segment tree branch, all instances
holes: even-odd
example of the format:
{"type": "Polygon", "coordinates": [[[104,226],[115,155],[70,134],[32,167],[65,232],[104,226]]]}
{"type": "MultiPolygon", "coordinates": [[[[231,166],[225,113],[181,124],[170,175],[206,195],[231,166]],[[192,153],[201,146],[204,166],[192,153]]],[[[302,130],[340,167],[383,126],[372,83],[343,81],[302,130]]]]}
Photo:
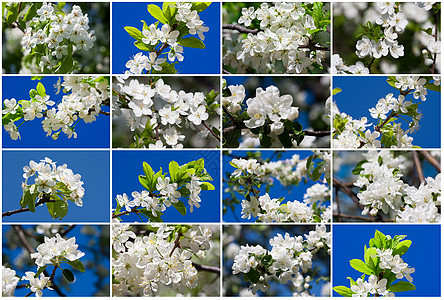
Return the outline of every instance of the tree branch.
{"type": "Polygon", "coordinates": [[[60,233],[60,234],[63,238],[65,236],[72,230],[77,226],[75,225],[70,225],[67,229],[60,233]]]}
{"type": "Polygon", "coordinates": [[[218,274],[219,276],[220,274],[220,268],[218,267],[202,265],[198,264],[194,262],[192,262],[193,266],[199,271],[205,271],[218,274]]]}
{"type": "Polygon", "coordinates": [[[137,210],[141,207],[139,206],[135,207],[134,207],[129,211],[127,211],[116,214],[112,214],[112,218],[116,218],[127,214],[134,213],[138,213],[137,210]]]}
{"type": "MultiPolygon", "coordinates": [[[[339,221],[339,218],[354,219],[364,221],[374,221],[374,219],[367,217],[362,216],[346,215],[348,214],[335,213],[333,216],[338,218],[339,221]]],[[[384,219],[381,221],[386,222],[392,222],[392,220],[388,220],[384,219]]]]}
{"type": "Polygon", "coordinates": [[[247,33],[256,34],[261,30],[257,29],[250,29],[245,27],[238,24],[224,24],[226,25],[222,25],[222,29],[226,29],[235,30],[241,33],[247,33]]]}
{"type": "Polygon", "coordinates": [[[357,196],[349,187],[345,185],[339,180],[334,177],[333,178],[333,185],[336,187],[348,196],[357,204],[360,209],[362,209],[364,208],[360,202],[359,203],[359,199],[357,196]]]}
{"type": "Polygon", "coordinates": [[[419,150],[419,151],[424,158],[440,173],[441,173],[441,167],[440,162],[433,157],[428,151],[423,150],[419,150]]]}
{"type": "MultiPolygon", "coordinates": [[[[2,213],[2,218],[8,216],[9,216],[20,213],[29,211],[29,208],[20,208],[20,209],[9,211],[2,213]]],[[[39,200],[35,205],[35,207],[37,207],[44,204],[48,202],[55,202],[55,200],[47,199],[46,200],[44,196],[41,200],[40,198],[39,200]]]]}
{"type": "Polygon", "coordinates": [[[386,119],[379,125],[374,127],[375,131],[376,131],[380,132],[381,128],[392,118],[397,116],[397,112],[396,114],[392,109],[392,111],[386,119]]]}
{"type": "Polygon", "coordinates": [[[203,121],[202,120],[202,125],[207,128],[214,137],[219,141],[220,141],[220,139],[218,135],[203,121]]]}
{"type": "Polygon", "coordinates": [[[331,133],[331,131],[315,131],[303,130],[303,131],[307,137],[308,136],[322,137],[329,136],[331,133]]]}
{"type": "Polygon", "coordinates": [[[425,180],[423,171],[419,157],[417,152],[415,151],[413,151],[413,158],[415,169],[416,169],[416,173],[420,182],[423,183],[425,180]]]}

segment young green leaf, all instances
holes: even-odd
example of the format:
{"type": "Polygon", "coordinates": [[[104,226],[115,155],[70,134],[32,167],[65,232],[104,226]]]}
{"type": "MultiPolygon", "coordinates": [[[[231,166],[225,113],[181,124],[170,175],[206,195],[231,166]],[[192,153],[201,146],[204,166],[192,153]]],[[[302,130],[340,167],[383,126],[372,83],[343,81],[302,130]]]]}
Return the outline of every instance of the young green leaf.
{"type": "Polygon", "coordinates": [[[37,85],[36,89],[39,95],[43,97],[47,96],[46,95],[46,91],[45,88],[41,82],[40,81],[37,85]]]}
{"type": "Polygon", "coordinates": [[[129,35],[139,41],[141,41],[144,37],[141,31],[135,27],[127,26],[123,28],[128,32],[129,35]]]}
{"type": "Polygon", "coordinates": [[[46,266],[40,267],[39,268],[37,272],[34,277],[34,278],[38,278],[41,273],[45,270],[48,265],[44,265],[46,266]]]}
{"type": "Polygon", "coordinates": [[[171,161],[169,164],[169,170],[171,181],[172,182],[177,182],[178,178],[179,166],[177,162],[175,161],[171,161]]]}
{"type": "Polygon", "coordinates": [[[337,292],[340,295],[346,297],[352,297],[353,293],[350,288],[343,286],[335,286],[337,287],[333,287],[333,290],[337,292]]]}
{"type": "Polygon", "coordinates": [[[183,38],[177,42],[184,47],[196,48],[201,49],[205,49],[205,44],[200,40],[194,37],[191,37],[187,38],[183,38]]]}
{"type": "Polygon", "coordinates": [[[68,210],[68,206],[66,202],[62,200],[57,200],[54,202],[48,202],[46,203],[48,211],[53,219],[60,219],[60,220],[67,215],[68,210]]]}
{"type": "Polygon", "coordinates": [[[57,74],[64,74],[71,73],[74,63],[72,56],[69,55],[65,57],[61,64],[56,71],[57,74]]]}
{"type": "Polygon", "coordinates": [[[171,204],[177,209],[180,214],[185,215],[186,215],[186,208],[183,202],[181,201],[177,201],[179,202],[173,203],[171,204]]]}
{"type": "Polygon", "coordinates": [[[387,289],[388,290],[395,293],[396,292],[400,292],[416,290],[416,288],[412,283],[404,281],[400,281],[396,283],[389,286],[387,289]]]}
{"type": "Polygon", "coordinates": [[[201,189],[204,190],[215,190],[215,187],[210,183],[206,182],[202,182],[200,185],[201,189]]]}
{"type": "Polygon", "coordinates": [[[372,275],[373,273],[373,271],[368,267],[366,263],[361,260],[357,259],[351,259],[350,262],[351,267],[358,271],[367,275],[372,275]]]}
{"type": "Polygon", "coordinates": [[[161,8],[154,4],[149,4],[147,7],[148,11],[152,16],[163,24],[167,24],[168,22],[168,20],[166,19],[164,14],[161,8]]]}

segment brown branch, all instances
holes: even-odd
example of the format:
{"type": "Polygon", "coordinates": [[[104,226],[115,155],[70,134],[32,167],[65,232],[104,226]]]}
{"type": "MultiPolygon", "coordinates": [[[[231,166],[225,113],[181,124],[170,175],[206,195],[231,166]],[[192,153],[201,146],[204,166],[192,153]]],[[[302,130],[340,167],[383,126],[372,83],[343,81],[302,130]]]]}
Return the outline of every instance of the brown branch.
{"type": "Polygon", "coordinates": [[[441,173],[441,167],[440,162],[433,157],[428,151],[423,150],[419,150],[419,151],[424,158],[440,173],[441,173]]]}
{"type": "Polygon", "coordinates": [[[375,58],[374,56],[368,65],[367,68],[368,68],[370,73],[371,73],[371,68],[375,60],[375,58]]]}
{"type": "Polygon", "coordinates": [[[218,135],[203,121],[202,120],[202,125],[206,127],[215,138],[219,141],[220,139],[218,135]]]}
{"type": "Polygon", "coordinates": [[[226,25],[222,25],[222,29],[226,29],[235,30],[241,33],[247,33],[256,34],[261,30],[257,29],[250,29],[245,27],[238,24],[224,24],[226,25]]]}
{"type": "Polygon", "coordinates": [[[202,265],[192,262],[193,266],[199,271],[205,271],[215,273],[219,275],[220,275],[220,268],[218,267],[202,265]]]}
{"type": "MultiPolygon", "coordinates": [[[[340,218],[353,219],[364,221],[374,221],[374,219],[372,218],[362,216],[346,215],[348,214],[335,213],[333,216],[338,218],[338,221],[340,218]]],[[[383,222],[392,222],[392,220],[388,220],[384,219],[383,222]]]]}
{"type": "Polygon", "coordinates": [[[334,177],[333,178],[333,185],[336,187],[348,196],[357,204],[360,209],[362,209],[364,208],[360,202],[359,203],[359,199],[357,196],[349,187],[345,185],[339,180],[334,177]]]}
{"type": "Polygon", "coordinates": [[[304,132],[306,136],[310,136],[321,137],[329,136],[331,133],[331,131],[314,131],[304,130],[301,132],[304,132]]]}
{"type": "MultiPolygon", "coordinates": [[[[9,216],[20,213],[30,211],[30,209],[28,208],[20,208],[20,209],[9,211],[2,213],[2,218],[8,216],[9,216]]],[[[35,205],[35,207],[37,207],[44,204],[48,202],[54,202],[57,200],[46,199],[46,198],[44,195],[41,200],[40,198],[39,200],[35,205]]]]}
{"type": "Polygon", "coordinates": [[[100,111],[99,114],[104,114],[102,115],[110,116],[110,113],[105,111],[100,111]]]}
{"type": "Polygon", "coordinates": [[[374,127],[375,131],[376,131],[380,132],[381,128],[392,118],[397,116],[397,113],[393,111],[392,111],[386,119],[379,125],[374,127]]]}
{"type": "Polygon", "coordinates": [[[129,211],[127,211],[116,214],[112,214],[112,218],[116,218],[130,213],[137,213],[137,210],[141,207],[139,206],[133,208],[129,211]]]}
{"type": "Polygon", "coordinates": [[[338,222],[342,222],[341,212],[339,199],[338,198],[339,191],[337,188],[335,191],[335,197],[334,199],[336,203],[337,216],[338,222]]]}
{"type": "Polygon", "coordinates": [[[415,151],[413,151],[413,160],[416,171],[417,176],[420,182],[423,183],[425,180],[423,171],[419,157],[418,153],[415,151]]]}
{"type": "Polygon", "coordinates": [[[72,230],[77,226],[75,225],[70,225],[67,229],[60,233],[60,234],[63,238],[65,236],[72,230]]]}

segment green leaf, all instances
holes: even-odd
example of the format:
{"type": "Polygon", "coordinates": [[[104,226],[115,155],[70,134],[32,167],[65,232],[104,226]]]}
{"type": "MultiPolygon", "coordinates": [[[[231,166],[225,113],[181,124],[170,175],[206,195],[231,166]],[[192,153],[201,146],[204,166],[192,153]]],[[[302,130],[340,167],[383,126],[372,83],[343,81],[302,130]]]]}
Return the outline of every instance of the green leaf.
{"type": "Polygon", "coordinates": [[[134,44],[137,48],[143,51],[151,51],[151,48],[147,45],[141,41],[135,41],[134,44]]]}
{"type": "Polygon", "coordinates": [[[191,10],[195,10],[199,13],[207,9],[211,4],[211,2],[194,2],[192,7],[191,10]]]}
{"type": "Polygon", "coordinates": [[[347,277],[347,280],[348,278],[350,282],[350,286],[357,285],[356,281],[352,278],[351,277],[347,277]]]}
{"type": "Polygon", "coordinates": [[[36,89],[39,95],[43,97],[47,96],[46,95],[46,91],[45,88],[41,82],[40,81],[37,85],[36,89]]]}
{"type": "Polygon", "coordinates": [[[41,273],[43,273],[43,272],[46,268],[48,265],[44,265],[46,266],[40,267],[39,268],[37,272],[34,277],[34,278],[38,278],[41,273]]]}
{"type": "Polygon", "coordinates": [[[185,47],[196,48],[201,49],[205,49],[205,44],[200,40],[194,37],[191,37],[187,38],[183,38],[177,42],[179,44],[185,47]]]}
{"type": "Polygon", "coordinates": [[[206,182],[202,182],[200,185],[201,189],[204,190],[215,190],[215,187],[210,183],[206,182]]]}
{"type": "Polygon", "coordinates": [[[367,275],[372,275],[373,273],[373,271],[368,267],[366,263],[361,260],[357,259],[351,259],[350,262],[351,267],[358,271],[367,275]]]}
{"type": "Polygon", "coordinates": [[[57,74],[64,74],[71,73],[73,66],[74,62],[72,57],[73,56],[69,55],[65,57],[61,64],[56,71],[57,74]]]}
{"type": "Polygon", "coordinates": [[[138,29],[134,27],[127,26],[123,28],[128,32],[129,35],[139,41],[141,41],[144,37],[141,31],[138,29]]]}
{"type": "Polygon", "coordinates": [[[343,91],[342,90],[341,88],[334,88],[332,92],[332,95],[335,95],[343,91]]]}
{"type": "Polygon", "coordinates": [[[312,174],[312,180],[314,181],[318,181],[320,178],[322,174],[320,171],[321,166],[317,166],[313,171],[312,174]]]}
{"type": "Polygon", "coordinates": [[[255,269],[251,268],[249,272],[246,274],[251,282],[253,283],[257,283],[258,282],[260,277],[260,273],[255,269]]]}
{"type": "Polygon", "coordinates": [[[400,281],[396,283],[389,286],[387,289],[392,292],[400,292],[416,290],[416,288],[412,283],[404,281],[400,281]]]}
{"type": "Polygon", "coordinates": [[[74,261],[67,261],[68,264],[77,270],[83,273],[85,272],[85,268],[82,262],[78,259],[74,261]]]}
{"type": "Polygon", "coordinates": [[[260,133],[259,135],[259,139],[261,148],[270,148],[271,146],[271,139],[268,135],[264,133],[260,133]]]}
{"type": "Polygon", "coordinates": [[[310,168],[311,162],[312,164],[313,156],[315,155],[310,155],[312,156],[308,157],[306,164],[306,169],[309,170],[310,168]]]}
{"type": "MultiPolygon", "coordinates": [[[[375,233],[375,239],[379,240],[381,244],[381,247],[384,248],[386,244],[387,237],[382,233],[380,231],[376,230],[375,233]]],[[[379,161],[379,158],[378,159],[379,161]]]]}
{"type": "Polygon", "coordinates": [[[333,290],[337,292],[340,295],[346,297],[352,297],[353,293],[350,288],[343,286],[335,286],[337,287],[333,287],[333,290]]]}
{"type": "Polygon", "coordinates": [[[292,146],[292,142],[288,131],[286,130],[288,129],[284,129],[284,132],[278,136],[279,141],[280,141],[284,148],[291,148],[292,146]]]}
{"type": "Polygon", "coordinates": [[[154,4],[149,4],[147,7],[148,11],[152,16],[163,24],[167,24],[168,22],[168,20],[166,19],[164,14],[161,8],[154,4]]]}
{"type": "Polygon", "coordinates": [[[42,5],[42,3],[32,3],[30,7],[25,15],[24,14],[23,21],[27,22],[32,20],[32,18],[36,15],[37,11],[42,5]]]}
{"type": "Polygon", "coordinates": [[[364,168],[362,168],[362,165],[368,161],[364,160],[362,161],[360,161],[355,167],[352,171],[352,174],[355,175],[359,175],[362,170],[364,170],[364,168]]]}
{"type": "Polygon", "coordinates": [[[18,9],[19,3],[12,3],[9,7],[6,17],[6,22],[10,25],[17,20],[19,13],[18,9]]]}
{"type": "Polygon", "coordinates": [[[203,158],[200,158],[202,159],[197,160],[194,165],[195,170],[196,174],[199,174],[203,172],[204,171],[204,167],[205,163],[203,158]]]}
{"type": "Polygon", "coordinates": [[[74,275],[71,270],[67,269],[63,269],[62,273],[65,279],[69,282],[73,282],[75,278],[74,275]]]}
{"type": "Polygon", "coordinates": [[[171,204],[177,209],[180,214],[185,216],[186,214],[186,208],[183,202],[181,201],[177,201],[179,202],[173,203],[171,204]]]}
{"type": "Polygon", "coordinates": [[[60,219],[60,220],[64,217],[65,217],[68,211],[68,205],[65,201],[61,200],[57,200],[54,202],[48,202],[46,203],[48,211],[53,219],[60,219]]]}
{"type": "Polygon", "coordinates": [[[441,92],[440,87],[441,86],[436,86],[435,84],[431,83],[427,83],[424,87],[429,90],[435,91],[437,92],[441,92]]]}
{"type": "Polygon", "coordinates": [[[147,190],[151,192],[154,191],[151,188],[151,183],[147,178],[146,176],[140,175],[139,176],[139,181],[142,186],[147,190]]]}
{"type": "Polygon", "coordinates": [[[177,182],[178,178],[179,165],[178,164],[176,161],[171,161],[169,164],[169,170],[171,181],[172,183],[177,182]]]}
{"type": "Polygon", "coordinates": [[[396,246],[393,252],[393,256],[395,256],[397,254],[400,256],[404,255],[407,251],[411,245],[412,241],[410,240],[405,240],[400,242],[396,245],[396,246]]]}

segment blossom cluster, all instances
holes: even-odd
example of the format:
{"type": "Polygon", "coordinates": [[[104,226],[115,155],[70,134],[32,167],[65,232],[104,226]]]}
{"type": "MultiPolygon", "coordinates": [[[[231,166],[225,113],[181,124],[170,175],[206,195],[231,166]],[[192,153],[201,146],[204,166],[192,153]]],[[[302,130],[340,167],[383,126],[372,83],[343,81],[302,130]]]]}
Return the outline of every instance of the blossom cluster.
{"type": "Polygon", "coordinates": [[[9,297],[14,295],[14,292],[19,281],[20,281],[20,277],[17,276],[15,271],[7,267],[3,266],[2,267],[2,297],[9,297]]]}
{"type": "Polygon", "coordinates": [[[386,288],[387,288],[387,279],[385,278],[379,280],[376,275],[370,275],[367,282],[361,278],[356,279],[356,285],[352,285],[349,289],[353,292],[353,296],[358,297],[368,297],[369,294],[376,294],[387,297],[394,297],[394,294],[389,292],[386,288]]]}
{"type": "Polygon", "coordinates": [[[253,22],[260,22],[260,30],[255,33],[249,33],[245,36],[241,34],[224,34],[224,62],[242,73],[251,68],[261,73],[276,72],[276,66],[278,62],[282,62],[285,73],[306,73],[314,69],[314,64],[321,65],[325,57],[325,47],[313,45],[314,32],[318,31],[312,15],[308,14],[302,3],[290,2],[292,3],[280,2],[273,4],[263,3],[255,11],[254,7],[242,8],[242,15],[237,22],[248,27],[253,22]]]}
{"type": "Polygon", "coordinates": [[[77,5],[73,5],[71,10],[68,14],[60,13],[55,9],[53,4],[44,2],[42,6],[37,11],[36,16],[32,18],[29,26],[25,30],[21,42],[23,50],[26,55],[45,52],[47,55],[41,55],[39,65],[39,70],[33,73],[45,73],[55,71],[58,66],[60,61],[62,61],[66,58],[72,59],[71,57],[75,51],[88,50],[92,48],[95,40],[94,31],[89,29],[89,19],[87,14],[83,14],[81,8],[77,5]],[[40,51],[39,47],[47,47],[48,51],[40,51]]]}
{"type": "MultiPolygon", "coordinates": [[[[180,34],[180,30],[176,30],[166,23],[159,29],[156,24],[152,24],[142,31],[142,42],[148,45],[155,46],[162,45],[157,51],[153,51],[146,55],[141,52],[137,53],[134,57],[127,62],[125,66],[130,70],[126,73],[133,74],[141,74],[145,72],[149,73],[153,70],[158,71],[162,71],[163,67],[161,65],[168,60],[165,58],[161,58],[162,51],[169,47],[169,51],[167,57],[169,62],[172,63],[176,60],[180,62],[184,60],[183,50],[183,46],[180,45],[177,40],[180,34]]],[[[208,27],[204,26],[204,22],[201,20],[197,10],[192,10],[193,2],[176,2],[169,5],[175,5],[177,11],[175,17],[175,19],[179,22],[175,28],[180,27],[182,22],[188,29],[188,34],[195,35],[197,34],[202,41],[206,38],[203,33],[210,31],[208,27]]]]}
{"type": "Polygon", "coordinates": [[[316,252],[323,248],[327,250],[329,255],[331,250],[331,233],[327,231],[326,225],[316,225],[316,229],[304,235],[293,237],[286,233],[284,237],[279,233],[268,241],[272,250],[267,250],[260,245],[250,246],[251,245],[241,246],[239,252],[234,258],[232,269],[233,274],[244,273],[251,283],[249,289],[255,294],[260,290],[265,293],[270,287],[269,282],[272,278],[279,280],[283,285],[290,281],[299,293],[310,289],[310,285],[308,283],[310,280],[309,276],[303,276],[311,269],[313,262],[313,257],[316,252]]]}
{"type": "Polygon", "coordinates": [[[40,267],[47,265],[57,265],[64,261],[75,261],[85,255],[85,253],[76,249],[78,248],[75,237],[66,240],[57,233],[55,237],[49,238],[45,236],[44,239],[44,243],[40,244],[37,248],[37,253],[31,253],[31,258],[35,260],[35,264],[40,267]]]}
{"type": "Polygon", "coordinates": [[[410,274],[415,272],[415,268],[410,268],[407,263],[405,263],[398,253],[393,256],[393,249],[385,249],[387,250],[376,249],[378,258],[380,259],[379,267],[384,270],[387,269],[391,271],[391,272],[395,274],[397,279],[401,279],[405,277],[409,282],[414,281],[410,274]]]}
{"type": "Polygon", "coordinates": [[[392,153],[387,151],[370,151],[364,154],[366,161],[361,165],[361,169],[358,180],[353,184],[361,188],[358,196],[360,204],[364,206],[362,213],[364,215],[369,214],[375,216],[381,209],[383,213],[388,214],[391,208],[396,214],[396,222],[421,223],[439,223],[441,219],[440,213],[441,199],[441,174],[438,174],[435,178],[429,177],[418,187],[410,186],[402,181],[403,173],[405,170],[406,157],[401,155],[397,157],[392,153]]]}
{"type": "Polygon", "coordinates": [[[161,286],[170,286],[181,293],[188,289],[196,288],[198,281],[198,273],[191,259],[195,256],[199,258],[205,257],[206,251],[211,248],[212,232],[210,228],[203,226],[190,227],[186,232],[177,232],[173,226],[163,225],[153,226],[155,230],[142,237],[135,234],[128,225],[113,225],[113,248],[114,252],[112,260],[113,272],[113,296],[153,296],[161,286]]]}
{"type": "MultiPolygon", "coordinates": [[[[124,80],[128,77],[117,77],[118,83],[114,84],[113,88],[116,93],[113,96],[113,114],[119,117],[123,113],[127,114],[127,120],[131,131],[150,129],[157,134],[150,143],[148,148],[166,148],[166,146],[177,148],[184,148],[181,142],[185,140],[185,136],[181,133],[180,128],[189,128],[193,130],[197,130],[202,138],[207,137],[210,132],[207,128],[200,130],[195,126],[206,125],[205,121],[209,119],[211,111],[208,107],[206,95],[202,92],[188,93],[182,90],[178,91],[173,90],[170,85],[166,84],[162,79],[157,80],[154,85],[139,83],[138,79],[124,80]],[[155,109],[156,103],[156,98],[162,100],[163,106],[159,109],[155,109]]],[[[219,113],[216,107],[214,112],[219,113]]]]}
{"type": "Polygon", "coordinates": [[[38,193],[40,197],[44,194],[58,193],[65,202],[69,200],[74,202],[78,206],[83,206],[83,198],[86,190],[84,189],[80,174],[76,174],[64,164],[59,166],[49,158],[46,157],[38,163],[32,160],[29,162],[29,166],[23,167],[25,182],[21,185],[24,191],[28,191],[32,194],[38,193]],[[34,176],[36,177],[33,184],[28,183],[28,180],[34,176]]]}
{"type": "MultiPolygon", "coordinates": [[[[427,89],[425,86],[428,82],[425,78],[417,76],[396,76],[391,84],[401,92],[397,97],[390,93],[378,100],[376,106],[369,109],[370,116],[378,122],[373,131],[370,129],[373,124],[369,122],[367,118],[355,119],[343,112],[341,114],[335,102],[333,105],[333,114],[335,117],[335,128],[338,129],[334,135],[333,144],[335,148],[377,148],[389,146],[399,148],[413,148],[413,138],[409,134],[419,129],[419,122],[422,116],[419,112],[418,108],[418,104],[411,101],[406,101],[407,95],[412,95],[414,99],[421,99],[421,101],[426,101],[427,89]],[[412,119],[409,125],[409,129],[404,130],[401,123],[394,122],[393,118],[400,115],[410,116],[412,119]],[[381,142],[383,135],[391,136],[393,135],[396,142],[391,145],[383,145],[381,142]]],[[[440,80],[439,76],[434,76],[434,85],[440,85],[440,80]]]]}
{"type": "MultiPolygon", "coordinates": [[[[242,210],[241,213],[243,219],[258,218],[257,222],[268,222],[266,223],[279,222],[307,223],[316,222],[330,222],[332,212],[330,206],[324,207],[323,204],[329,201],[330,197],[330,190],[328,185],[317,183],[311,186],[307,189],[302,202],[297,200],[283,203],[284,198],[272,199],[268,193],[259,197],[256,192],[250,195],[253,185],[270,184],[272,180],[271,177],[275,178],[284,186],[298,185],[301,181],[309,179],[309,171],[306,167],[306,160],[301,160],[298,154],[294,154],[291,159],[258,163],[257,159],[250,159],[236,158],[232,160],[230,164],[237,169],[231,175],[231,180],[237,180],[239,184],[248,190],[246,198],[241,201],[242,210]]],[[[326,172],[329,167],[330,157],[328,152],[318,152],[313,156],[318,156],[326,162],[321,167],[320,172],[326,172]]]]}
{"type": "MultiPolygon", "coordinates": [[[[7,124],[3,124],[5,129],[13,140],[19,139],[20,135],[18,128],[25,122],[43,118],[42,123],[42,127],[45,132],[54,139],[58,138],[61,132],[65,133],[69,138],[73,137],[76,138],[75,126],[81,119],[86,123],[94,122],[101,111],[101,106],[109,97],[109,87],[107,79],[95,81],[99,78],[76,76],[65,76],[64,80],[61,84],[67,94],[63,96],[60,103],[54,108],[55,102],[50,100],[50,96],[45,93],[33,95],[29,101],[25,100],[5,99],[3,103],[3,115],[9,114],[13,115],[22,112],[23,121],[18,127],[12,119],[7,124]]],[[[39,84],[37,90],[40,86],[44,89],[43,85],[39,84]]]]}

